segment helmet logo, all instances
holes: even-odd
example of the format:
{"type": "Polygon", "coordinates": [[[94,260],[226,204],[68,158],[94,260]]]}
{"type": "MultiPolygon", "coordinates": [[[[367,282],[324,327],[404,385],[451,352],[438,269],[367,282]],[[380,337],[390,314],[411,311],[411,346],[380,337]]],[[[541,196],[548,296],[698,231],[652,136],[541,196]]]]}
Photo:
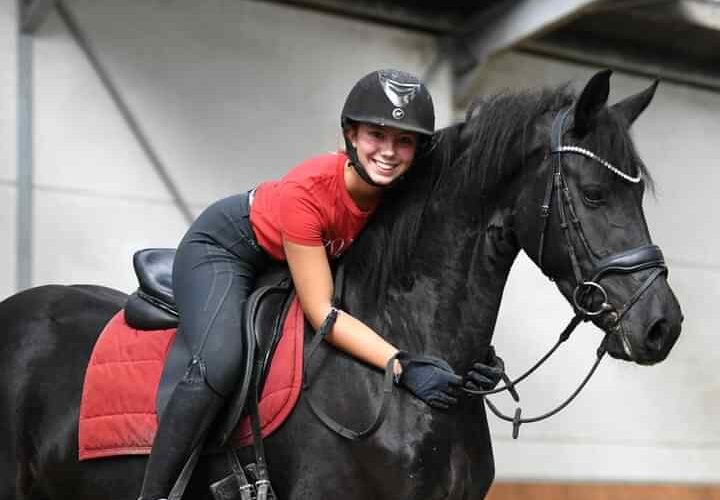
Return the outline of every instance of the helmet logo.
{"type": "MultiPolygon", "coordinates": [[[[399,108],[403,108],[413,100],[416,96],[420,87],[420,83],[404,83],[392,80],[381,73],[378,74],[380,82],[385,94],[392,104],[399,108]]],[[[395,109],[392,114],[396,118],[400,119],[395,116],[395,109]]]]}
{"type": "Polygon", "coordinates": [[[404,118],[405,116],[405,112],[403,109],[399,108],[394,108],[392,112],[392,115],[394,119],[400,120],[404,118]]]}

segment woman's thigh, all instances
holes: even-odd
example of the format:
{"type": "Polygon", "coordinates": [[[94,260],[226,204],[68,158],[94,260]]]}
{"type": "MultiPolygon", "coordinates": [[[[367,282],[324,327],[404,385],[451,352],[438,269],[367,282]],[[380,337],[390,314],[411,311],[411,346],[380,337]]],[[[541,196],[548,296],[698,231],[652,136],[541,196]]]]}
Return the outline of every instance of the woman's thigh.
{"type": "Polygon", "coordinates": [[[203,242],[193,242],[180,246],[177,253],[173,277],[173,285],[180,318],[179,331],[195,358],[200,358],[206,366],[206,378],[209,385],[223,396],[229,395],[239,377],[245,352],[242,329],[245,304],[254,287],[258,270],[252,262],[246,261],[218,246],[203,242]]]}

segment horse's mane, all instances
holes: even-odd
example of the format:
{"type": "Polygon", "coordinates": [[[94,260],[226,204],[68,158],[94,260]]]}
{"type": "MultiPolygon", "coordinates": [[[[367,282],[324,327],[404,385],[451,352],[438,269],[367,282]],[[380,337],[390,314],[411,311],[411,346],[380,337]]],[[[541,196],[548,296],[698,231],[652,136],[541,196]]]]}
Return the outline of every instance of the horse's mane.
{"type": "MultiPolygon", "coordinates": [[[[403,181],[388,193],[366,228],[344,257],[348,271],[355,283],[375,292],[372,296],[382,301],[389,284],[405,274],[417,242],[426,207],[435,194],[441,192],[446,199],[471,191],[479,197],[494,193],[524,165],[519,161],[508,161],[510,156],[517,158],[520,152],[525,159],[525,151],[516,151],[517,144],[527,145],[526,137],[536,119],[547,113],[565,108],[573,103],[575,96],[566,84],[561,87],[516,93],[504,92],[478,99],[469,107],[464,121],[440,130],[434,134],[430,151],[416,160],[403,181]],[[464,151],[463,144],[469,145],[464,151]]],[[[640,162],[627,132],[628,124],[611,112],[603,111],[598,118],[608,134],[597,134],[597,152],[611,158],[634,158],[646,177],[646,182],[650,180],[644,165],[640,162]]]]}

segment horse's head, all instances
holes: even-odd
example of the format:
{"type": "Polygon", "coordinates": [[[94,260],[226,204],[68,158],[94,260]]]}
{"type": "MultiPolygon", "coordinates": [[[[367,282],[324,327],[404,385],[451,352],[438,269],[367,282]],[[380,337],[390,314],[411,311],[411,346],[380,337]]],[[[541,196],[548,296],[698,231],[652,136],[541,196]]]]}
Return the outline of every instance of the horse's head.
{"type": "Polygon", "coordinates": [[[546,114],[535,123],[533,132],[528,130],[525,160],[527,167],[534,163],[538,168],[526,168],[520,195],[516,200],[513,221],[514,232],[520,245],[546,275],[553,279],[577,312],[608,333],[605,347],[612,356],[645,364],[659,362],[666,357],[681,332],[682,314],[678,303],[666,280],[667,269],[660,249],[652,244],[642,207],[643,190],[651,183],[647,170],[636,153],[628,133],[629,127],[652,100],[657,84],[612,106],[607,106],[610,70],[595,74],[572,105],[546,114]]]}

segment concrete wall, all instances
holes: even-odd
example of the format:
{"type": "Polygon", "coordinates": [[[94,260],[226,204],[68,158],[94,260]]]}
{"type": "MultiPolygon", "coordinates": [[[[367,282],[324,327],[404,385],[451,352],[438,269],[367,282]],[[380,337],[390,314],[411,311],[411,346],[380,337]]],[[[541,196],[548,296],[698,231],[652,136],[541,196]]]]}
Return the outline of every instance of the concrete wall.
{"type": "MultiPolygon", "coordinates": [[[[584,393],[566,411],[545,422],[524,426],[519,441],[512,441],[509,424],[495,420],[492,425],[499,479],[646,481],[720,483],[720,421],[713,416],[720,414],[720,354],[714,347],[719,314],[712,305],[720,301],[720,239],[718,234],[720,203],[714,191],[720,183],[720,172],[717,168],[720,94],[662,82],[652,104],[635,123],[633,137],[658,186],[656,196],[646,196],[645,207],[651,234],[663,250],[670,267],[669,281],[683,308],[685,319],[683,333],[667,361],[651,368],[606,359],[584,393]]],[[[496,345],[512,373],[520,373],[549,348],[571,316],[570,306],[524,255],[513,268],[496,333],[496,345]]],[[[594,327],[582,326],[547,368],[538,372],[521,392],[524,413],[529,417],[547,411],[570,395],[591,365],[602,333],[594,327]]],[[[508,53],[490,61],[478,90],[482,93],[562,83],[571,80],[579,90],[597,69],[515,53],[508,53]]],[[[647,88],[651,80],[616,73],[611,79],[611,103],[647,88]]],[[[506,411],[514,407],[502,400],[506,411]]]]}
{"type": "MultiPolygon", "coordinates": [[[[279,176],[310,155],[335,150],[340,146],[339,111],[348,90],[359,77],[378,67],[395,66],[421,74],[434,56],[434,40],[417,34],[271,4],[228,0],[131,2],[76,0],[67,2],[183,195],[196,213],[213,200],[248,189],[263,180],[279,176]]],[[[128,290],[135,288],[129,260],[135,249],[151,246],[175,246],[187,225],[91,68],[58,16],[52,16],[36,36],[36,223],[35,282],[94,282],[128,290]]],[[[440,112],[440,123],[447,123],[450,115],[448,74],[444,72],[430,83],[440,112]]]]}
{"type": "MultiPolygon", "coordinates": [[[[127,0],[75,0],[67,1],[194,212],[217,198],[249,188],[261,180],[278,176],[310,154],[336,149],[340,144],[338,113],[347,90],[358,77],[377,67],[398,66],[421,75],[435,53],[432,39],[418,34],[267,3],[233,0],[127,0]]],[[[520,441],[511,441],[508,425],[492,423],[499,479],[504,479],[720,482],[720,424],[718,359],[710,337],[718,315],[713,306],[719,299],[716,204],[713,190],[720,174],[714,171],[719,95],[664,83],[650,109],[636,123],[637,144],[659,184],[657,198],[646,201],[649,222],[657,243],[662,246],[671,265],[670,280],[685,310],[685,333],[667,362],[649,369],[607,360],[578,402],[549,422],[523,428],[520,441]]],[[[35,36],[35,233],[34,282],[99,283],[129,291],[134,288],[130,259],[133,251],[146,246],[175,246],[187,225],[87,62],[55,14],[35,36]]],[[[520,259],[511,276],[497,332],[497,346],[512,373],[518,373],[547,349],[570,316],[570,308],[526,259],[520,259]]],[[[13,70],[0,74],[0,294],[14,290],[15,244],[15,75],[13,70]]],[[[543,411],[572,391],[590,364],[601,335],[585,327],[546,369],[537,374],[522,393],[525,412],[543,411]]],[[[581,85],[593,69],[509,52],[489,63],[479,93],[506,87],[524,88],[576,79],[581,85]]],[[[0,3],[0,65],[15,68],[14,1],[0,3]]],[[[449,77],[446,68],[430,84],[439,112],[439,124],[448,124],[451,115],[449,77]]],[[[624,75],[613,77],[613,100],[645,88],[648,82],[624,75]]]]}

